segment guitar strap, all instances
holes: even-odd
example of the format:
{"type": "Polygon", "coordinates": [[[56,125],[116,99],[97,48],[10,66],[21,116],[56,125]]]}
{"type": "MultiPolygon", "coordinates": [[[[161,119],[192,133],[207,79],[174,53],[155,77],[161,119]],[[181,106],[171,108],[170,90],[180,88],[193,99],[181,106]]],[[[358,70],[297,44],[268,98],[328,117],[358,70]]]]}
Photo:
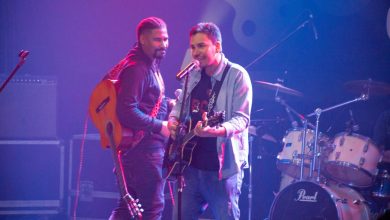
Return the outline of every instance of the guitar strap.
{"type": "Polygon", "coordinates": [[[159,71],[155,71],[154,74],[156,78],[160,88],[160,94],[157,102],[153,108],[150,114],[150,116],[154,118],[158,116],[157,115],[159,111],[164,94],[165,87],[164,84],[161,74],[159,71]]]}
{"type": "MultiPolygon", "coordinates": [[[[159,85],[160,90],[160,94],[157,102],[153,108],[152,109],[149,115],[154,118],[157,116],[164,94],[165,87],[164,84],[162,77],[158,69],[157,71],[153,71],[153,73],[159,85]]],[[[128,63],[128,58],[127,56],[121,60],[118,64],[113,67],[105,77],[105,79],[109,79],[115,81],[117,81],[119,77],[119,74],[128,63]]]]}
{"type": "Polygon", "coordinates": [[[209,116],[212,112],[216,104],[217,99],[222,85],[227,74],[232,64],[228,63],[227,64],[225,67],[221,80],[216,82],[212,90],[211,96],[210,96],[208,104],[208,114],[209,116]]]}

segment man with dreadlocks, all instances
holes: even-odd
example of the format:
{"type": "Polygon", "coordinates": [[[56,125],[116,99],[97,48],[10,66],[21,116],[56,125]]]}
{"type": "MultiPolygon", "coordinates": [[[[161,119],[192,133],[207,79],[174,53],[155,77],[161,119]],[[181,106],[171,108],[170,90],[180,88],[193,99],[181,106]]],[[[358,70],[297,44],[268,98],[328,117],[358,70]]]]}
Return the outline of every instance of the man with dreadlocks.
{"type": "MultiPolygon", "coordinates": [[[[138,41],[125,58],[118,63],[107,75],[106,78],[114,80],[118,80],[116,84],[117,90],[117,115],[120,122],[123,127],[132,129],[134,131],[142,131],[145,137],[134,147],[127,150],[125,145],[119,147],[125,149],[121,155],[121,160],[127,187],[130,193],[135,197],[139,199],[143,209],[143,219],[151,220],[160,219],[163,211],[164,203],[164,186],[165,182],[162,176],[162,166],[165,146],[169,132],[167,128],[167,120],[168,108],[164,96],[164,83],[159,70],[159,66],[161,59],[165,56],[168,45],[168,38],[167,27],[165,23],[162,19],[155,17],[149,17],[142,20],[137,27],[137,39],[138,41]]],[[[126,220],[131,218],[126,203],[120,197],[118,207],[113,210],[110,217],[111,220],[126,220]]]]}

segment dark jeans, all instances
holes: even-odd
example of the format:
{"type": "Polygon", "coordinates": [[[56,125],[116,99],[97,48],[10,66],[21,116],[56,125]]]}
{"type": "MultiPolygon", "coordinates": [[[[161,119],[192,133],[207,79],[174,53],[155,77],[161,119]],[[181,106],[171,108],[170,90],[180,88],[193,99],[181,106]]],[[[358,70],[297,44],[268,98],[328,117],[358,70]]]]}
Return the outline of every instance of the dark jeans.
{"type": "MultiPolygon", "coordinates": [[[[182,209],[181,211],[183,220],[198,219],[201,214],[204,210],[204,207],[208,206],[211,210],[216,220],[226,220],[233,219],[238,220],[240,215],[238,200],[240,195],[243,177],[243,171],[226,179],[218,180],[218,171],[205,171],[194,168],[190,166],[185,169],[184,174],[184,180],[185,186],[182,193],[182,209]]],[[[174,214],[174,219],[177,219],[177,209],[176,207],[174,214]]],[[[176,198],[176,204],[178,202],[176,198]]]]}
{"type": "MultiPolygon", "coordinates": [[[[165,181],[162,177],[162,167],[164,152],[163,148],[143,150],[143,146],[138,146],[133,150],[129,151],[122,156],[122,161],[127,184],[130,194],[134,197],[139,199],[143,209],[144,209],[143,216],[143,220],[157,220],[161,219],[164,206],[164,189],[165,181]]],[[[119,205],[112,213],[109,220],[126,220],[131,219],[126,205],[122,199],[119,200],[119,205]]]]}

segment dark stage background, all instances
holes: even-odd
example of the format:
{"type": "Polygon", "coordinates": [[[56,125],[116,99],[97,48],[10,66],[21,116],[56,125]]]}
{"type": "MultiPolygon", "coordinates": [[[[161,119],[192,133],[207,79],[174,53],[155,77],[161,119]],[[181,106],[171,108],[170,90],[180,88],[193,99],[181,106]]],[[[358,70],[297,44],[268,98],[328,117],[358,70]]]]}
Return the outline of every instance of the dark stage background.
{"type": "MultiPolygon", "coordinates": [[[[19,80],[31,80],[26,83],[11,82],[0,95],[0,122],[1,140],[60,139],[65,142],[65,159],[69,156],[69,143],[73,135],[83,133],[90,93],[99,80],[117,61],[123,57],[135,42],[135,26],[143,18],[149,16],[159,16],[167,22],[170,40],[170,47],[161,67],[167,89],[167,95],[172,96],[179,85],[174,76],[181,66],[189,41],[188,32],[191,26],[200,21],[212,21],[220,26],[223,37],[223,50],[230,60],[246,66],[277,43],[281,43],[248,68],[253,84],[254,95],[252,116],[258,129],[280,141],[291,126],[287,116],[281,105],[274,101],[274,90],[265,88],[254,82],[258,80],[274,83],[281,79],[285,86],[304,93],[303,97],[281,94],[288,104],[302,114],[312,113],[316,108],[325,108],[359,97],[359,92],[348,91],[343,84],[350,81],[371,79],[377,81],[390,83],[390,41],[386,26],[387,13],[390,7],[390,0],[360,0],[350,1],[328,0],[190,0],[153,1],[117,0],[112,1],[98,0],[70,1],[48,0],[0,0],[0,73],[4,79],[18,63],[18,52],[23,49],[30,51],[27,61],[14,77],[19,80]],[[309,18],[311,13],[313,17],[312,22],[301,28],[297,28],[309,18]],[[285,37],[295,30],[294,34],[282,42],[285,37]],[[38,83],[29,90],[32,81],[38,83]]],[[[279,174],[275,167],[275,156],[283,146],[256,138],[253,144],[253,153],[255,170],[254,219],[265,219],[273,198],[272,191],[278,190],[279,174]]],[[[385,95],[372,95],[368,101],[355,103],[324,113],[320,119],[320,131],[331,137],[345,130],[345,122],[350,119],[350,109],[360,127],[359,134],[370,137],[378,114],[390,106],[389,97],[385,95]]],[[[34,162],[23,160],[5,162],[1,159],[0,166],[9,170],[15,169],[12,163],[30,163],[26,166],[34,166],[34,162]]],[[[246,184],[243,189],[242,205],[243,219],[247,219],[246,184]]],[[[96,129],[88,122],[87,133],[97,133],[96,129]]],[[[66,215],[67,209],[65,201],[61,206],[60,215],[66,215]]],[[[52,156],[43,150],[37,160],[52,156]]],[[[67,192],[66,186],[69,176],[65,175],[65,193],[62,197],[66,200],[67,192]]],[[[65,174],[69,169],[69,163],[65,160],[65,174]]],[[[41,181],[38,175],[30,181],[41,181]]],[[[8,178],[2,174],[1,181],[8,178]]],[[[111,164],[99,164],[103,167],[111,164]]]]}

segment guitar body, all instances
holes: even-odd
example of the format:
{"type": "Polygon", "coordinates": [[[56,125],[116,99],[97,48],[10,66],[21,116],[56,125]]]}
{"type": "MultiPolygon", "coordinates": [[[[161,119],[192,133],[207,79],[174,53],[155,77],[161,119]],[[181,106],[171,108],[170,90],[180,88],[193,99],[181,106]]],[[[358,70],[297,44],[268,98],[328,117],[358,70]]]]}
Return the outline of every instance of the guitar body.
{"type": "Polygon", "coordinates": [[[176,177],[180,174],[181,174],[184,169],[191,164],[192,158],[192,154],[197,144],[196,139],[195,137],[194,140],[192,140],[187,143],[185,143],[179,147],[175,147],[177,146],[171,138],[168,143],[168,147],[165,153],[164,162],[164,166],[166,170],[164,177],[171,181],[176,180],[176,177]],[[181,167],[180,164],[180,160],[181,162],[181,167]]]}
{"type": "Polygon", "coordinates": [[[89,113],[93,122],[98,129],[100,134],[101,144],[103,148],[111,148],[112,152],[112,156],[114,161],[115,169],[121,196],[127,204],[130,215],[134,218],[141,219],[142,217],[142,212],[141,205],[129,193],[127,188],[120,157],[121,152],[118,147],[130,140],[128,144],[133,145],[138,143],[130,139],[123,138],[123,134],[127,134],[132,138],[136,137],[132,132],[121,127],[121,125],[116,115],[116,89],[114,83],[109,80],[103,80],[95,88],[90,98],[89,113]]]}
{"type": "Polygon", "coordinates": [[[110,147],[110,142],[106,130],[107,124],[110,123],[112,124],[114,133],[114,141],[117,146],[120,143],[122,138],[122,128],[118,119],[116,115],[116,92],[115,85],[109,80],[103,80],[96,86],[90,98],[89,110],[89,114],[94,124],[99,131],[100,135],[101,146],[105,148],[110,147]]]}
{"type": "Polygon", "coordinates": [[[95,88],[90,98],[89,113],[91,117],[93,122],[98,129],[100,134],[101,144],[102,147],[105,148],[109,147],[110,143],[108,135],[106,129],[108,123],[112,123],[114,134],[114,142],[116,146],[125,146],[130,148],[135,146],[143,139],[144,135],[143,131],[134,132],[130,129],[122,127],[117,117],[116,112],[116,106],[117,102],[116,95],[116,88],[114,83],[110,80],[102,80],[95,88]]]}
{"type": "MultiPolygon", "coordinates": [[[[181,174],[185,168],[191,164],[193,152],[197,144],[197,138],[193,130],[191,130],[179,141],[174,142],[171,138],[168,143],[168,147],[165,153],[164,160],[164,165],[163,165],[166,170],[164,176],[166,178],[169,180],[176,180],[177,176],[181,174]]],[[[207,121],[202,123],[204,127],[205,126],[211,126],[209,127],[217,126],[222,123],[225,118],[225,112],[216,112],[214,115],[210,116],[207,121]]]]}

